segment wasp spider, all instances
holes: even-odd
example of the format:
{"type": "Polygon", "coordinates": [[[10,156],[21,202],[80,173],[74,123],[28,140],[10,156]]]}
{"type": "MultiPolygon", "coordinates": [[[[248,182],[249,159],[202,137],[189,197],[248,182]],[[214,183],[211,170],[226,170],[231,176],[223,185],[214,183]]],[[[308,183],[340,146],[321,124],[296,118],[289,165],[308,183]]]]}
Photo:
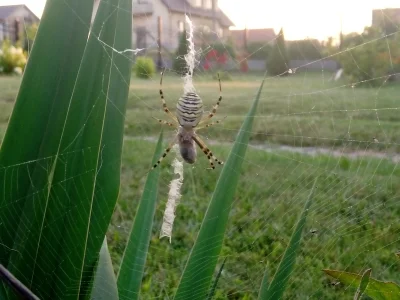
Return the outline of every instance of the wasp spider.
{"type": "Polygon", "coordinates": [[[173,145],[178,142],[181,156],[187,163],[191,164],[195,163],[197,155],[196,150],[196,143],[207,157],[211,165],[211,169],[215,169],[214,161],[221,165],[224,163],[217,159],[201,138],[196,134],[196,130],[209,127],[221,123],[220,119],[212,123],[204,124],[214,116],[222,99],[221,92],[221,82],[218,74],[219,90],[220,94],[217,103],[213,107],[212,111],[208,115],[203,117],[203,103],[199,95],[193,92],[186,93],[179,98],[176,108],[176,116],[169,110],[165,101],[162,89],[163,72],[161,72],[160,89],[159,91],[164,111],[172,119],[173,123],[155,118],[159,123],[173,127],[177,127],[177,133],[174,138],[158,161],[154,165],[152,169],[157,167],[170,151],[173,145]]]}

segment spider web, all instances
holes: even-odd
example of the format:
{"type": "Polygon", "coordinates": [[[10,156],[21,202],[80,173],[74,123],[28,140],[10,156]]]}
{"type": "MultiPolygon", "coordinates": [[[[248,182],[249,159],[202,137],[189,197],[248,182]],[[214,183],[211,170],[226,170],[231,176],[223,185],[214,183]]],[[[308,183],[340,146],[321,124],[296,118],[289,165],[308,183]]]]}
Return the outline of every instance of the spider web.
{"type": "MultiPolygon", "coordinates": [[[[265,269],[271,279],[281,259],[315,178],[319,178],[315,195],[308,218],[295,268],[289,280],[285,299],[338,299],[351,297],[356,290],[324,275],[321,269],[334,269],[357,273],[372,267],[374,279],[398,281],[398,262],[394,255],[400,247],[398,218],[400,214],[399,199],[398,140],[396,134],[399,130],[398,106],[399,83],[390,79],[400,74],[395,68],[399,61],[388,44],[400,34],[398,22],[395,31],[371,40],[362,40],[358,46],[324,52],[320,58],[298,60],[287,68],[287,76],[267,76],[253,128],[251,142],[241,170],[231,170],[241,174],[226,233],[220,260],[227,259],[216,292],[216,299],[256,299],[265,269]],[[367,49],[373,42],[387,48],[387,62],[393,75],[374,76],[370,79],[349,79],[343,76],[335,81],[336,70],[328,67],[330,61],[338,61],[344,55],[351,57],[355,67],[364,72],[358,50],[367,49]]],[[[158,239],[170,182],[174,177],[171,165],[173,156],[163,160],[159,188],[159,198],[143,281],[141,299],[168,299],[173,297],[220,172],[207,170],[209,161],[199,152],[195,166],[186,165],[181,200],[177,208],[171,244],[165,239],[158,239]]],[[[125,140],[120,195],[107,236],[114,265],[117,272],[150,164],[151,154],[161,127],[151,117],[169,120],[162,110],[158,93],[160,74],[156,73],[147,80],[132,78],[125,122],[125,140]]],[[[262,80],[263,71],[239,72],[243,61],[257,65],[263,63],[258,54],[276,43],[276,38],[265,42],[253,51],[242,56],[229,56],[221,76],[223,99],[214,120],[223,119],[222,123],[198,132],[215,154],[222,161],[227,158],[236,135],[262,80]]],[[[204,70],[204,57],[217,47],[230,48],[228,40],[211,31],[218,38],[212,41],[204,34],[198,34],[196,48],[198,60],[193,79],[194,86],[209,111],[218,99],[218,83],[215,77],[217,69],[204,70]]],[[[162,54],[166,67],[163,89],[168,106],[173,111],[178,97],[183,93],[183,81],[173,69],[167,52],[163,50],[162,54]]],[[[3,112],[2,134],[13,105],[12,101],[19,83],[10,79],[0,79],[9,81],[10,90],[5,91],[0,102],[3,112]]],[[[133,49],[115,49],[113,51],[154,56],[158,44],[151,40],[144,48],[133,44],[133,49]]],[[[31,162],[22,162],[14,166],[5,166],[13,177],[25,171],[31,162]]],[[[145,15],[147,31],[156,33],[158,24],[153,16],[145,15]]],[[[176,133],[173,128],[165,128],[167,140],[176,133]]],[[[200,27],[195,16],[187,11],[195,26],[200,27]]],[[[52,165],[43,160],[43,168],[50,170],[52,165]]],[[[71,179],[78,184],[80,173],[71,179]]],[[[64,153],[66,164],[68,156],[74,153],[64,153]]]]}

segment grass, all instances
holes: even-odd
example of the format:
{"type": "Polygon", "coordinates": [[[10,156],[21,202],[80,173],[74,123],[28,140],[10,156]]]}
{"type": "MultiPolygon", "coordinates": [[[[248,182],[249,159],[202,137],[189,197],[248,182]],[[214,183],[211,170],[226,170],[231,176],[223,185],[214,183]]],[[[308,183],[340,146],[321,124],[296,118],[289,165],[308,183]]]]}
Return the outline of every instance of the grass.
{"type": "MultiPolygon", "coordinates": [[[[398,263],[394,255],[400,229],[398,221],[399,214],[400,170],[388,160],[368,159],[350,160],[344,157],[339,159],[327,156],[310,156],[280,151],[269,153],[249,147],[245,160],[241,177],[230,217],[220,263],[228,257],[217,287],[216,299],[255,299],[267,264],[270,274],[274,274],[309,192],[309,186],[319,177],[312,207],[309,214],[302,244],[285,299],[341,299],[352,297],[355,291],[345,285],[334,285],[321,269],[334,269],[357,273],[372,267],[374,277],[380,280],[392,280],[398,278],[398,263]]],[[[340,82],[333,83],[328,81],[330,74],[300,73],[288,78],[270,78],[266,81],[253,128],[252,143],[266,142],[294,146],[335,147],[346,150],[398,151],[397,135],[400,125],[397,103],[400,86],[388,85],[379,89],[351,88],[340,82]],[[379,139],[379,143],[372,143],[373,138],[379,139]]],[[[200,153],[198,163],[193,167],[186,165],[182,202],[178,208],[174,226],[172,243],[158,238],[169,183],[172,178],[169,164],[171,157],[165,159],[161,165],[159,198],[142,289],[143,299],[171,297],[174,293],[215,187],[219,170],[209,172],[207,159],[200,153]]],[[[108,239],[114,265],[118,268],[151,160],[149,149],[154,149],[155,142],[131,137],[140,134],[144,136],[157,136],[161,128],[150,116],[167,119],[161,110],[157,77],[147,81],[136,79],[132,80],[125,123],[126,139],[124,147],[120,197],[109,228],[108,239]]],[[[223,124],[202,132],[204,137],[223,142],[212,146],[213,153],[223,160],[227,157],[233,140],[260,84],[261,77],[256,75],[233,75],[233,81],[222,82],[224,99],[218,112],[219,118],[227,116],[223,124]]],[[[19,85],[19,77],[1,77],[0,82],[0,138],[3,134],[19,85]]],[[[195,80],[195,85],[208,110],[218,98],[218,83],[201,73],[195,80]]],[[[182,90],[181,80],[166,72],[163,88],[169,108],[173,108],[182,90]]],[[[172,130],[166,129],[166,139],[172,135],[172,130]]]]}
{"type": "MultiPolygon", "coordinates": [[[[400,85],[388,84],[378,89],[357,87],[353,88],[341,81],[335,82],[329,81],[330,73],[300,73],[286,78],[268,78],[261,97],[260,103],[253,130],[253,142],[266,142],[300,147],[311,146],[344,148],[348,150],[370,149],[376,151],[399,151],[400,147],[397,134],[400,130],[400,116],[398,112],[398,96],[400,92],[400,85]],[[379,143],[372,143],[374,137],[379,143]]],[[[233,74],[233,81],[222,81],[223,101],[218,112],[219,118],[227,117],[222,124],[208,130],[206,135],[215,140],[231,142],[236,134],[262,77],[254,74],[246,75],[233,74]]],[[[136,79],[132,81],[126,116],[126,135],[135,135],[139,132],[144,135],[158,136],[159,124],[151,119],[151,116],[166,119],[161,109],[158,92],[159,86],[159,74],[149,80],[136,79]]],[[[0,130],[4,132],[4,127],[13,105],[12,100],[15,96],[19,85],[18,76],[0,79],[0,89],[4,91],[0,97],[0,130]]],[[[200,73],[195,79],[195,85],[208,110],[216,102],[218,95],[218,85],[211,75],[200,73]]],[[[163,89],[169,106],[173,110],[177,99],[182,93],[182,81],[171,73],[167,72],[164,77],[163,89]]]]}

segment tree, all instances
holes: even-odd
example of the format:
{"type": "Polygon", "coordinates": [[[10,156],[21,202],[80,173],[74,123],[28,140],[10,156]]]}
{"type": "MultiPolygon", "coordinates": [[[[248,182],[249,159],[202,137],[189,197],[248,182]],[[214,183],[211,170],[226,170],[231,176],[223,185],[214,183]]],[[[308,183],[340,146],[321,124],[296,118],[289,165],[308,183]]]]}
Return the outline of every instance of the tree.
{"type": "Polygon", "coordinates": [[[180,36],[179,41],[178,49],[177,49],[175,58],[173,64],[173,69],[180,75],[185,75],[187,71],[187,67],[186,62],[184,57],[188,52],[188,43],[186,35],[186,34],[185,30],[180,36]]]}
{"type": "Polygon", "coordinates": [[[279,75],[287,75],[287,70],[289,69],[288,65],[288,61],[285,43],[283,29],[281,29],[279,33],[275,43],[272,49],[270,54],[267,59],[267,69],[269,74],[274,76],[279,75]]]}

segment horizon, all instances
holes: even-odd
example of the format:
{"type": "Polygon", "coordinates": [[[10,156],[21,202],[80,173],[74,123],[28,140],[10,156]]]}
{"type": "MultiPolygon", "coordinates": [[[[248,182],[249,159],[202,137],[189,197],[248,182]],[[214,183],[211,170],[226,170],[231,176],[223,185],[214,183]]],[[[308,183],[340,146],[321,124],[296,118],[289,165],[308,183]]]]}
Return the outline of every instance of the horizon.
{"type": "MultiPolygon", "coordinates": [[[[276,33],[283,27],[286,40],[317,39],[321,41],[325,40],[329,37],[337,38],[341,31],[345,34],[353,32],[361,33],[365,26],[371,26],[373,9],[400,8],[400,4],[398,0],[367,0],[360,4],[353,3],[343,0],[338,0],[333,3],[328,1],[306,0],[301,3],[290,1],[277,1],[273,3],[266,3],[259,0],[248,0],[243,2],[228,0],[219,0],[219,6],[224,13],[229,17],[236,26],[232,27],[233,30],[238,30],[246,28],[251,29],[258,29],[273,28],[276,33]]],[[[13,0],[0,0],[0,6],[5,5],[13,5],[24,4],[40,18],[41,18],[46,0],[27,0],[23,1],[13,0]]]]}

